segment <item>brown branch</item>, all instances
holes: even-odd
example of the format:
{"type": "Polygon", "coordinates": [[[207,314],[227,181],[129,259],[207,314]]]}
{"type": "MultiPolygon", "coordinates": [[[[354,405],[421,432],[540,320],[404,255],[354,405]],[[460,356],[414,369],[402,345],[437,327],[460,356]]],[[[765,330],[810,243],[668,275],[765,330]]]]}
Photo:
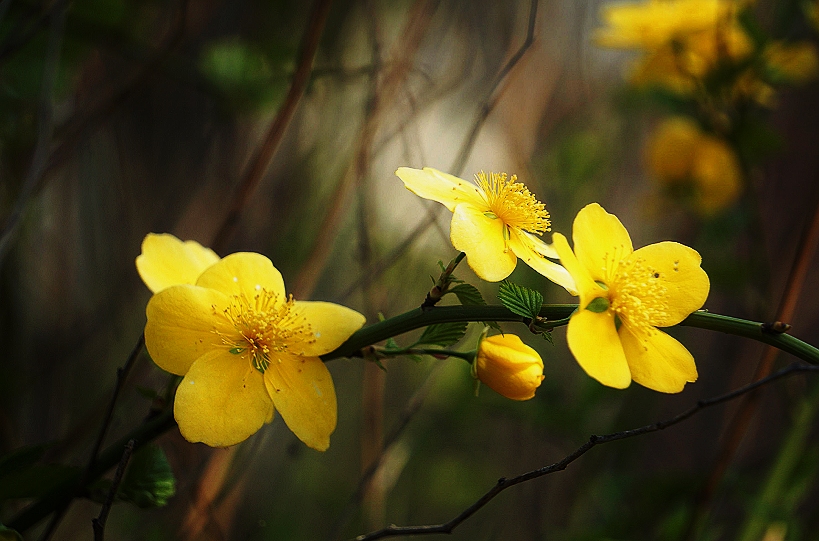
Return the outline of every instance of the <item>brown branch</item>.
{"type": "Polygon", "coordinates": [[[116,471],[110,488],[103,506],[98,517],[92,520],[92,525],[94,536],[94,541],[104,541],[104,528],[117,491],[124,475],[125,469],[132,455],[135,445],[135,440],[131,439],[126,446],[116,471]]]}
{"type": "Polygon", "coordinates": [[[272,159],[280,145],[283,137],[310,79],[313,64],[327,18],[332,4],[332,0],[315,0],[308,22],[308,26],[303,35],[296,69],[290,87],[282,105],[269,127],[263,142],[251,160],[235,193],[228,212],[211,245],[217,252],[224,247],[234,232],[241,213],[248,200],[268,169],[272,159]]]}
{"type": "Polygon", "coordinates": [[[447,522],[433,525],[407,526],[403,527],[392,525],[377,531],[356,537],[354,541],[368,541],[395,536],[424,535],[441,533],[450,534],[458,526],[469,518],[503,491],[515,485],[566,469],[569,465],[597,445],[630,438],[662,430],[686,420],[706,408],[726,402],[742,396],[778,379],[800,372],[819,372],[819,366],[795,363],[780,371],[730,392],[713,398],[700,400],[694,406],[672,418],[637,428],[604,435],[591,435],[588,441],[561,460],[548,466],[522,474],[512,478],[501,478],[493,487],[466,509],[447,522]]]}
{"type": "Polygon", "coordinates": [[[438,361],[432,368],[424,381],[413,394],[406,403],[400,414],[395,426],[390,434],[386,439],[379,455],[362,474],[355,490],[334,525],[330,539],[340,539],[356,508],[362,500],[371,481],[382,465],[386,457],[411,421],[421,408],[435,381],[436,376],[444,366],[444,361],[438,361]]]}
{"type": "MultiPolygon", "coordinates": [[[[697,498],[697,520],[692,520],[687,538],[695,532],[700,521],[706,517],[709,504],[733,459],[754,416],[760,397],[758,393],[750,393],[740,404],[729,425],[728,432],[719,450],[710,474],[703,488],[697,498]]],[[[819,244],[819,200],[811,220],[805,225],[799,244],[799,249],[789,275],[777,315],[777,322],[788,322],[794,319],[797,304],[802,292],[809,268],[819,244]]],[[[772,346],[767,346],[756,368],[752,382],[768,376],[771,372],[779,350],[772,346]]]]}
{"type": "MultiPolygon", "coordinates": [[[[461,147],[457,156],[449,170],[456,176],[460,176],[477,139],[478,135],[486,120],[496,106],[506,87],[503,83],[511,71],[518,63],[534,41],[536,16],[538,4],[538,0],[531,0],[526,38],[519,48],[499,71],[490,87],[490,91],[487,97],[481,105],[469,133],[461,147]]],[[[429,211],[428,216],[434,219],[427,219],[416,225],[406,237],[382,259],[373,264],[372,276],[359,278],[345,293],[341,298],[346,298],[366,280],[371,280],[379,276],[397,262],[398,258],[406,252],[414,243],[418,237],[429,229],[435,222],[434,218],[440,213],[440,206],[429,211]]]]}

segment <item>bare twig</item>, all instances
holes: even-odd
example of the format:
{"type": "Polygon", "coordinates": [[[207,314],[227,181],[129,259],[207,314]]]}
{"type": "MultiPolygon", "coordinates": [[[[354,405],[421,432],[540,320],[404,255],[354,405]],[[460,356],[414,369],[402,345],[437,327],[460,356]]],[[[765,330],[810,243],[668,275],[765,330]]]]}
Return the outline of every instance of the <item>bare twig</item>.
{"type": "MultiPolygon", "coordinates": [[[[759,393],[750,393],[740,404],[728,427],[728,432],[721,445],[709,476],[697,499],[697,520],[691,521],[688,538],[694,534],[701,522],[706,518],[709,505],[718,487],[735,456],[745,434],[754,416],[759,400],[759,393]]],[[[805,226],[799,244],[799,250],[790,271],[777,316],[778,323],[793,321],[798,300],[801,296],[807,274],[819,243],[819,200],[817,202],[812,219],[805,226]]],[[[753,377],[754,381],[768,376],[778,355],[779,350],[769,344],[757,366],[753,377]]]]}
{"type": "Polygon", "coordinates": [[[385,458],[411,421],[421,408],[434,383],[439,372],[445,365],[444,361],[438,361],[430,371],[423,382],[406,403],[400,414],[395,426],[389,436],[385,439],[383,447],[379,455],[362,474],[355,490],[334,525],[330,539],[340,539],[352,516],[354,511],[363,498],[369,484],[384,462],[385,458]]]}
{"type": "Polygon", "coordinates": [[[440,524],[402,527],[392,525],[377,531],[356,537],[354,541],[367,541],[401,535],[424,535],[442,533],[449,534],[458,526],[469,518],[507,488],[537,478],[566,469],[569,465],[597,445],[630,438],[662,430],[685,420],[706,408],[735,399],[774,381],[799,372],[819,372],[819,366],[796,363],[764,378],[725,394],[708,399],[700,400],[694,406],[672,418],[629,430],[603,435],[591,435],[587,442],[559,461],[548,466],[522,474],[512,478],[500,478],[497,484],[467,508],[449,521],[440,524]]]}
{"type": "MultiPolygon", "coordinates": [[[[531,0],[526,38],[518,49],[500,70],[490,86],[489,94],[480,106],[470,131],[460,149],[458,154],[449,170],[453,175],[460,176],[477,139],[479,133],[489,115],[493,111],[505,89],[504,81],[534,42],[536,17],[538,4],[538,0],[531,0]]],[[[429,229],[435,222],[434,218],[440,213],[440,205],[426,213],[428,218],[420,223],[395,247],[388,254],[372,265],[372,277],[363,277],[353,283],[341,298],[346,298],[367,279],[373,279],[389,269],[414,243],[418,237],[429,229]]]]}
{"type": "Polygon", "coordinates": [[[302,38],[296,71],[293,76],[290,87],[282,105],[269,127],[263,142],[251,160],[235,193],[225,220],[216,234],[211,246],[218,251],[223,248],[235,230],[241,213],[248,200],[267,170],[277,150],[310,79],[313,63],[328,15],[333,0],[315,0],[308,22],[308,26],[302,38]]]}
{"type": "Polygon", "coordinates": [[[101,509],[99,516],[92,520],[92,524],[94,536],[94,541],[104,541],[104,530],[107,519],[115,498],[116,493],[123,478],[124,472],[133,452],[135,444],[135,440],[131,439],[126,446],[121,459],[117,468],[104,504],[101,509]]]}
{"type": "Polygon", "coordinates": [[[61,46],[63,39],[66,13],[65,6],[61,3],[58,8],[51,11],[49,16],[51,23],[43,70],[38,109],[37,140],[31,163],[19,194],[11,213],[7,218],[0,233],[0,264],[7,249],[20,218],[34,190],[46,167],[50,153],[54,129],[53,98],[54,84],[59,63],[61,46]]]}

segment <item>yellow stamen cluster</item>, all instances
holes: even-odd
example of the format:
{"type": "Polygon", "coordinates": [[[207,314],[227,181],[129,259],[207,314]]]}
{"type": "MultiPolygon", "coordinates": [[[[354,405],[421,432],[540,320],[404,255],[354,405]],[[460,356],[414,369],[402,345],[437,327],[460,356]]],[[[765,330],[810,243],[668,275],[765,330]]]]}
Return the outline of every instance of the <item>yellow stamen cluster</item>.
{"type": "Polygon", "coordinates": [[[544,205],[521,183],[517,182],[517,175],[508,178],[506,173],[491,173],[487,176],[483,171],[475,175],[476,184],[482,189],[487,203],[492,213],[509,227],[516,228],[532,233],[540,234],[550,230],[549,214],[544,205]]]}
{"type": "Polygon", "coordinates": [[[640,333],[644,339],[655,331],[654,322],[664,318],[668,310],[667,297],[667,288],[659,281],[660,273],[653,269],[647,267],[642,260],[638,259],[621,261],[615,274],[614,281],[610,284],[610,306],[621,319],[628,322],[629,328],[640,333]]]}
{"type": "Polygon", "coordinates": [[[257,286],[258,291],[251,300],[246,295],[234,296],[229,306],[224,310],[224,314],[238,333],[238,336],[222,337],[223,342],[232,347],[230,351],[250,360],[254,368],[264,373],[271,361],[271,353],[284,353],[293,345],[304,342],[313,343],[315,339],[308,322],[293,309],[295,304],[291,295],[284,303],[279,303],[277,295],[257,286]]]}

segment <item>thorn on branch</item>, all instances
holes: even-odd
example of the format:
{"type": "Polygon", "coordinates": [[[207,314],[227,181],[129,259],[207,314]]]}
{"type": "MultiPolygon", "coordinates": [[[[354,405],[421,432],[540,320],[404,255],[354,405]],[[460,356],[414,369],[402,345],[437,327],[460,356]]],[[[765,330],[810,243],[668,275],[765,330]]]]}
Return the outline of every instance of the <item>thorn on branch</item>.
{"type": "Polygon", "coordinates": [[[791,328],[790,324],[779,321],[774,321],[772,322],[766,322],[761,324],[760,327],[763,333],[774,334],[780,334],[788,332],[791,328]]]}

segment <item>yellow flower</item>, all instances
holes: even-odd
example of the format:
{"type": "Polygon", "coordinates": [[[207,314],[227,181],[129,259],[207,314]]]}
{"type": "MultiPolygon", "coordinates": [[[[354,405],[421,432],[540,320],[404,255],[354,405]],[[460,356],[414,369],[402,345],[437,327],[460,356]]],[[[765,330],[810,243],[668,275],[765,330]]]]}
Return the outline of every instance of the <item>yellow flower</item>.
{"type": "Polygon", "coordinates": [[[653,176],[662,184],[668,186],[689,186],[693,201],[699,211],[705,214],[713,214],[732,204],[738,197],[742,189],[742,173],[739,161],[735,153],[725,141],[712,135],[702,132],[695,122],[685,117],[671,117],[663,122],[655,132],[648,143],[646,156],[647,164],[653,176]]]}
{"type": "MultiPolygon", "coordinates": [[[[319,357],[335,349],[364,324],[364,316],[350,309],[333,303],[296,301],[286,295],[282,276],[267,257],[253,253],[234,253],[216,262],[201,273],[195,284],[171,285],[154,294],[147,306],[146,347],[156,364],[167,371],[184,377],[176,393],[174,414],[183,437],[193,442],[203,442],[211,446],[229,446],[243,441],[272,419],[276,408],[290,429],[307,445],[318,450],[326,450],[337,419],[336,397],[331,375],[319,357]]],[[[173,276],[173,264],[168,262],[166,276],[173,276]]],[[[182,259],[183,270],[190,261],[182,259]]]]}
{"type": "Polygon", "coordinates": [[[645,55],[637,64],[631,80],[637,85],[658,84],[680,94],[689,94],[697,87],[697,80],[704,77],[721,63],[738,61],[748,56],[753,51],[753,44],[737,20],[738,3],[730,0],[650,0],[640,3],[619,3],[606,5],[600,12],[608,27],[599,29],[596,35],[597,44],[605,47],[642,50],[645,55]]]}
{"type": "Polygon", "coordinates": [[[451,242],[456,249],[466,253],[468,264],[480,278],[492,282],[503,280],[514,270],[518,256],[545,277],[570,291],[574,291],[574,283],[567,270],[545,257],[558,258],[554,249],[536,236],[550,230],[549,215],[544,206],[514,175],[509,179],[506,174],[480,173],[475,176],[475,184],[431,168],[417,169],[402,167],[395,172],[410,191],[421,197],[442,203],[453,213],[450,234],[451,242]]]}
{"type": "Polygon", "coordinates": [[[501,395],[514,400],[527,400],[532,398],[544,378],[543,373],[544,365],[540,356],[534,349],[523,343],[518,336],[511,334],[503,334],[482,339],[479,345],[474,367],[476,377],[485,384],[501,395]]]}
{"type": "Polygon", "coordinates": [[[195,284],[197,279],[205,269],[218,261],[219,257],[211,250],[194,241],[182,241],[173,235],[149,233],[144,239],[142,245],[142,252],[136,259],[136,266],[139,274],[150,290],[155,293],[169,286],[183,284],[195,284]]]}
{"type": "Polygon", "coordinates": [[[795,43],[773,42],[768,45],[763,52],[763,58],[770,69],[774,70],[779,77],[791,83],[800,83],[815,78],[819,72],[819,59],[814,45],[810,42],[805,41],[795,43]]]}
{"type": "Polygon", "coordinates": [[[701,257],[695,250],[675,242],[661,242],[634,250],[628,233],[616,216],[607,213],[600,205],[592,203],[578,213],[573,226],[574,251],[570,248],[565,236],[554,233],[554,245],[563,264],[573,276],[579,292],[580,302],[568,325],[567,341],[571,351],[582,368],[592,377],[605,385],[617,388],[627,388],[632,380],[654,390],[671,393],[681,391],[686,383],[698,379],[694,358],[682,344],[657,328],[675,325],[704,304],[710,288],[708,276],[700,267],[701,257]]]}

